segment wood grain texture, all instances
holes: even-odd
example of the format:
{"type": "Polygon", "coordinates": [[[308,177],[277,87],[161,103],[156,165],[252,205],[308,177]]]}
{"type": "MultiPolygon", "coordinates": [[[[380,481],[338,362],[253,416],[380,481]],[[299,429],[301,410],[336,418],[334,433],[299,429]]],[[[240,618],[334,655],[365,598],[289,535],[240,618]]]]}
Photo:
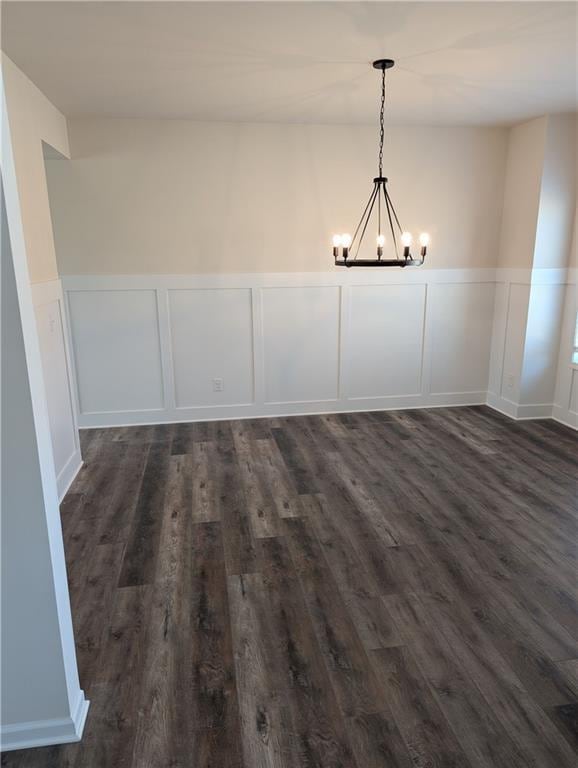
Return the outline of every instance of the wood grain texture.
{"type": "Polygon", "coordinates": [[[576,601],[576,434],[552,421],[514,422],[484,406],[87,430],[81,433],[85,465],[62,504],[61,510],[81,682],[92,702],[82,743],[3,754],[2,765],[13,768],[550,768],[575,768],[578,743],[578,613],[576,601]]]}

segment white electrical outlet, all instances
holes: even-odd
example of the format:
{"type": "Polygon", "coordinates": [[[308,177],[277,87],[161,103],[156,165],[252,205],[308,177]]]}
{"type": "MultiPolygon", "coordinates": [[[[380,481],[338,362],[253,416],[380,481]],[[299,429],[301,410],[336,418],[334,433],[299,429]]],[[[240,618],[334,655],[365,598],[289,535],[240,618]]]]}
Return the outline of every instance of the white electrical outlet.
{"type": "Polygon", "coordinates": [[[213,384],[213,391],[216,392],[222,392],[224,389],[224,383],[222,378],[213,378],[212,382],[213,384]]]}

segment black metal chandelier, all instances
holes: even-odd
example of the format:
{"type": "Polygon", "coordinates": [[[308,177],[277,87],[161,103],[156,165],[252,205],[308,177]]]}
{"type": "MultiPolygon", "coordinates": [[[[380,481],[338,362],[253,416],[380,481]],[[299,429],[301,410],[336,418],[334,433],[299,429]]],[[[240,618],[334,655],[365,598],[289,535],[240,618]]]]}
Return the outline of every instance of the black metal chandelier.
{"type": "Polygon", "coordinates": [[[430,239],[426,232],[419,235],[420,251],[420,258],[415,258],[411,255],[412,235],[408,231],[403,231],[386,185],[388,180],[383,173],[384,117],[386,90],[386,70],[392,68],[395,62],[391,59],[380,59],[373,62],[373,68],[381,70],[382,76],[378,175],[373,180],[373,189],[353,236],[347,234],[333,235],[333,253],[336,266],[355,267],[394,267],[417,266],[424,264],[425,258],[430,239]],[[370,221],[375,212],[377,221],[376,258],[357,258],[370,221]],[[386,247],[395,254],[395,258],[384,258],[384,251],[386,247]],[[400,258],[396,230],[404,250],[400,258]],[[388,227],[391,234],[391,241],[388,243],[384,232],[388,227]]]}

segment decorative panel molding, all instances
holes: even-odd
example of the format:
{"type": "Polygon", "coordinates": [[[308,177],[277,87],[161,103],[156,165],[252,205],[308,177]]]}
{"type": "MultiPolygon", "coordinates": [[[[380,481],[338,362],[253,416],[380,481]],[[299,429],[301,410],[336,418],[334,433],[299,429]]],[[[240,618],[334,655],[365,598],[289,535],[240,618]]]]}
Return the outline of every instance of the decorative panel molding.
{"type": "Polygon", "coordinates": [[[461,284],[438,284],[431,286],[428,296],[427,320],[432,348],[430,385],[432,394],[450,394],[456,392],[475,392],[486,391],[488,387],[489,367],[493,320],[495,285],[487,283],[465,283],[461,284]]]}
{"type": "Polygon", "coordinates": [[[576,270],[548,269],[527,270],[515,269],[496,270],[495,307],[491,351],[490,375],[487,398],[489,405],[516,419],[553,417],[570,426],[576,427],[576,417],[569,406],[569,385],[571,373],[570,355],[575,319],[574,303],[576,270]],[[567,297],[559,353],[557,348],[565,293],[567,297]]]}
{"type": "Polygon", "coordinates": [[[164,405],[157,300],[155,290],[137,290],[112,291],[100,290],[68,291],[72,344],[78,390],[79,420],[90,414],[121,414],[126,412],[164,410],[164,405]]]}
{"type": "Polygon", "coordinates": [[[350,289],[348,342],[345,370],[346,383],[345,390],[349,399],[374,398],[420,394],[423,351],[426,285],[375,285],[355,286],[350,289]]]}
{"type": "Polygon", "coordinates": [[[71,369],[65,313],[63,309],[63,296],[60,280],[32,284],[32,295],[35,311],[51,437],[52,448],[59,498],[62,499],[82,464],[76,419],[74,397],[74,387],[71,377],[71,369]]]}
{"type": "Polygon", "coordinates": [[[174,374],[175,404],[177,408],[249,404],[254,401],[253,374],[254,365],[253,356],[252,296],[249,289],[187,289],[169,291],[169,310],[171,341],[171,350],[174,374]]]}
{"type": "MultiPolygon", "coordinates": [[[[326,273],[187,275],[77,276],[62,279],[68,296],[81,427],[363,410],[486,403],[489,396],[495,407],[512,410],[495,386],[502,383],[507,365],[507,324],[514,321],[510,304],[510,277],[528,288],[534,278],[529,270],[337,270],[326,273]]],[[[551,285],[557,276],[545,275],[542,280],[551,285]]],[[[511,402],[516,416],[518,404],[511,402]]]]}
{"type": "Polygon", "coordinates": [[[339,287],[331,286],[326,287],[307,286],[303,287],[269,288],[262,289],[262,301],[265,401],[269,403],[296,403],[335,400],[339,397],[339,325],[340,300],[339,287]]]}

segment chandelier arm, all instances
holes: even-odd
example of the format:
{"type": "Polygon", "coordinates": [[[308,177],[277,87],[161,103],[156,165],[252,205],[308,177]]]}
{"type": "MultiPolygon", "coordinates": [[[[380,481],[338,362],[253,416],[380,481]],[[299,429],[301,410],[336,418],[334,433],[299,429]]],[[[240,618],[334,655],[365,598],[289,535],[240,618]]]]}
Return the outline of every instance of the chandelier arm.
{"type": "Polygon", "coordinates": [[[395,231],[392,219],[389,202],[389,198],[384,184],[384,197],[391,230],[396,255],[396,259],[399,259],[398,249],[395,231]]]}
{"type": "Polygon", "coordinates": [[[392,211],[396,222],[400,233],[404,232],[403,231],[397,215],[392,201],[386,189],[385,192],[386,196],[388,200],[392,211]]]}
{"type": "Polygon", "coordinates": [[[360,237],[355,254],[354,259],[356,259],[360,249],[362,241],[370,219],[373,209],[376,197],[378,196],[379,190],[379,184],[376,184],[375,191],[373,196],[373,200],[370,208],[365,219],[365,222],[360,237]]]}
{"type": "Polygon", "coordinates": [[[352,247],[355,242],[358,233],[362,225],[368,211],[370,215],[373,208],[373,205],[375,200],[377,185],[375,184],[360,220],[355,230],[352,240],[352,247]]]}

